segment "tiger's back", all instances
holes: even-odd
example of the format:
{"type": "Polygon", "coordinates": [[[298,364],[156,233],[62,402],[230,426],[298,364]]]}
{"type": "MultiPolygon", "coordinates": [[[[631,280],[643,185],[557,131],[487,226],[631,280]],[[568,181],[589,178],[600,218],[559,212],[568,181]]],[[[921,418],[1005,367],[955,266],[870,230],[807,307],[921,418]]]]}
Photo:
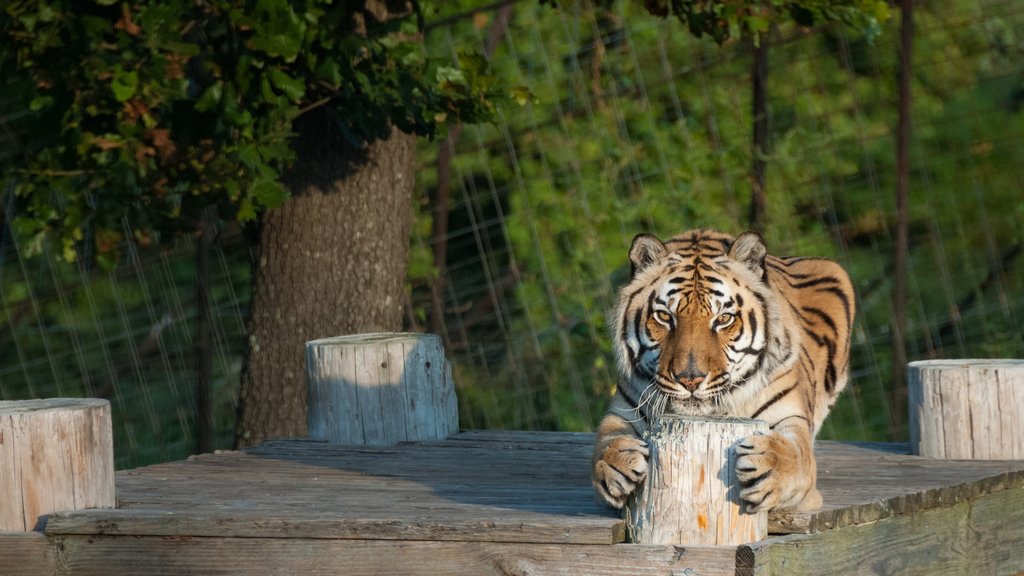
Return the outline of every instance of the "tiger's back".
{"type": "Polygon", "coordinates": [[[825,418],[846,386],[851,340],[852,325],[855,313],[855,301],[853,287],[848,275],[837,262],[821,258],[778,258],[769,256],[766,260],[769,285],[778,293],[789,309],[792,321],[800,326],[800,354],[807,359],[800,366],[814,403],[811,411],[814,435],[818,433],[825,418]]]}

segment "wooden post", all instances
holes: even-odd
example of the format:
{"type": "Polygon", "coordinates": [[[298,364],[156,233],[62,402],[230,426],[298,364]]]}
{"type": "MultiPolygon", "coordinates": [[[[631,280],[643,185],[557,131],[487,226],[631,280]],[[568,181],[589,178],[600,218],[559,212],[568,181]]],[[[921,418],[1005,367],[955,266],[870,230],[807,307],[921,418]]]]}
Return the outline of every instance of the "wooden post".
{"type": "Polygon", "coordinates": [[[912,362],[908,366],[909,421],[911,446],[915,454],[938,459],[973,460],[1001,460],[1024,459],[1024,360],[933,360],[912,362]]]}
{"type": "Polygon", "coordinates": [[[625,513],[628,534],[633,542],[644,544],[675,545],[738,545],[756,541],[767,537],[767,512],[745,513],[739,497],[740,486],[735,474],[736,455],[733,446],[742,438],[759,431],[767,431],[769,426],[763,421],[740,418],[725,418],[664,416],[653,425],[646,439],[650,451],[646,481],[627,502],[625,513]]]}
{"type": "Polygon", "coordinates": [[[317,340],[307,343],[308,383],[308,425],[310,437],[341,444],[372,445],[390,445],[404,441],[443,439],[458,431],[458,415],[455,391],[440,339],[435,334],[379,333],[354,335],[317,340]]]}
{"type": "Polygon", "coordinates": [[[0,401],[0,531],[27,531],[43,529],[47,515],[53,512],[115,507],[115,498],[111,409],[108,401],[97,399],[45,399],[47,400],[0,401]]]}

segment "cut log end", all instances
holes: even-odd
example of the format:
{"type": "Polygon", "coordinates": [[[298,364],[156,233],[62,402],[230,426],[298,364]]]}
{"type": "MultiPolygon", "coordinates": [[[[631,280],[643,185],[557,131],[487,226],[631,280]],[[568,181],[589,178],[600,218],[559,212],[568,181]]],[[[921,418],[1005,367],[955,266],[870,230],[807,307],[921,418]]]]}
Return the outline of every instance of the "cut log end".
{"type": "Polygon", "coordinates": [[[376,333],[345,336],[312,341],[307,344],[308,375],[308,430],[311,437],[341,444],[362,445],[392,445],[399,442],[443,439],[458,431],[457,403],[449,366],[439,336],[428,334],[398,333],[376,333]]]}
{"type": "Polygon", "coordinates": [[[1024,460],[1024,359],[979,359],[974,360],[936,360],[913,362],[908,365],[909,422],[911,445],[915,454],[936,459],[967,460],[1024,460]]]}
{"type": "Polygon", "coordinates": [[[25,531],[40,529],[46,515],[56,512],[115,506],[115,498],[112,431],[110,403],[106,400],[57,398],[44,400],[0,401],[0,503],[0,530],[25,531]]]}
{"type": "Polygon", "coordinates": [[[747,513],[739,497],[740,485],[735,473],[736,456],[733,447],[740,439],[754,433],[769,430],[766,423],[752,419],[666,416],[654,423],[646,439],[650,451],[648,473],[645,481],[628,501],[624,512],[629,539],[635,543],[669,545],[737,545],[757,541],[767,536],[767,516],[765,512],[747,513]]]}

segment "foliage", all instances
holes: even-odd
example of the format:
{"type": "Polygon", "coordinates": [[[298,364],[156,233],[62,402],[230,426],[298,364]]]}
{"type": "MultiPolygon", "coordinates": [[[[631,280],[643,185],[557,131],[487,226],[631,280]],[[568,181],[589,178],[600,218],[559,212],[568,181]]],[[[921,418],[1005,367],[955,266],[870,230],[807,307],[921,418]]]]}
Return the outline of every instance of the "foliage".
{"type": "MultiPolygon", "coordinates": [[[[884,0],[644,0],[634,0],[653,15],[663,17],[674,16],[697,38],[708,36],[720,44],[744,37],[751,37],[756,43],[768,31],[773,23],[779,24],[788,19],[801,26],[809,27],[834,22],[842,22],[873,35],[878,33],[879,27],[891,17],[890,5],[884,0]]],[[[556,5],[573,5],[576,1],[564,0],[541,0],[556,5]]]]}
{"type": "MultiPolygon", "coordinates": [[[[196,406],[192,366],[196,352],[193,342],[196,309],[193,303],[196,279],[192,243],[179,241],[158,248],[128,252],[114,272],[105,272],[55,258],[35,258],[21,261],[8,244],[0,242],[0,300],[6,304],[0,311],[0,400],[58,397],[98,397],[112,402],[115,465],[119,470],[185,457],[195,451],[196,406]]],[[[244,309],[249,299],[248,245],[236,230],[226,231],[218,247],[219,264],[210,272],[210,321],[217,337],[210,349],[213,429],[212,448],[232,447],[238,380],[245,337],[244,309]]]]}
{"type": "Polygon", "coordinates": [[[91,253],[100,264],[112,264],[128,236],[144,246],[177,231],[194,229],[200,210],[214,203],[225,218],[249,221],[261,210],[279,205],[288,196],[279,179],[293,158],[290,146],[292,120],[315,107],[329,107],[340,128],[357,147],[388,132],[389,123],[411,133],[432,136],[449,121],[476,121],[490,117],[501,90],[481,57],[467,52],[448,65],[427,58],[421,47],[419,15],[410,8],[399,14],[374,1],[355,2],[264,0],[9,0],[0,11],[0,73],[8,81],[12,110],[33,112],[12,122],[23,148],[16,153],[0,155],[0,166],[14,182],[22,206],[16,228],[28,253],[39,253],[47,240],[56,240],[67,261],[91,253]]]}
{"type": "MultiPolygon", "coordinates": [[[[693,227],[714,227],[738,233],[745,224],[750,153],[749,51],[742,45],[725,46],[679,33],[677,24],[648,18],[635,2],[619,2],[600,13],[517,8],[516,20],[531,25],[511,30],[516,54],[496,51],[492,64],[500,75],[530,86],[539,103],[506,112],[503,131],[486,125],[467,129],[463,151],[453,162],[464,200],[453,210],[448,241],[451,285],[463,287],[450,302],[449,337],[459,358],[461,415],[466,425],[587,430],[602,413],[616,380],[608,329],[616,292],[627,273],[626,251],[632,235],[643,230],[666,236],[693,227]],[[506,276],[514,282],[514,294],[495,296],[506,276]],[[472,313],[489,305],[497,311],[482,321],[472,313]]],[[[1024,136],[1024,73],[1020,66],[1019,16],[981,18],[972,2],[953,2],[919,11],[918,67],[915,77],[915,170],[912,176],[912,302],[910,348],[912,357],[1019,355],[1024,352],[1018,328],[1024,304],[1007,296],[1024,293],[1024,264],[1018,261],[981,294],[980,284],[1006,251],[1022,241],[1017,139],[1024,136]],[[970,319],[957,317],[957,302],[978,292],[970,319]]],[[[775,254],[819,255],[840,259],[856,281],[860,311],[854,340],[851,386],[826,424],[825,437],[870,440],[900,439],[902,415],[889,413],[900,390],[888,381],[889,278],[895,180],[896,26],[889,22],[875,37],[837,27],[809,35],[794,22],[780,25],[781,42],[772,46],[768,86],[772,149],[768,156],[769,246],[775,254]]],[[[418,174],[424,194],[436,185],[432,170],[418,174]]],[[[428,283],[411,273],[414,299],[428,283]]],[[[431,167],[435,147],[424,145],[422,164],[431,167]]]]}

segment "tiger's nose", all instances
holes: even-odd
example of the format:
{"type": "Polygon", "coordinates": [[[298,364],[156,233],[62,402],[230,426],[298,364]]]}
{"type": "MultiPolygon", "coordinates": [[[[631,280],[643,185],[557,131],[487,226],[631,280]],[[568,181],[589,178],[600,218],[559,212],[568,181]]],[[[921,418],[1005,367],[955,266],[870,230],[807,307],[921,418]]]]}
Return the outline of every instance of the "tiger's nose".
{"type": "Polygon", "coordinates": [[[707,374],[698,369],[696,355],[692,349],[687,356],[687,362],[685,368],[674,374],[676,381],[680,383],[686,390],[693,392],[704,380],[707,374]]]}
{"type": "Polygon", "coordinates": [[[684,370],[676,375],[676,380],[685,388],[691,392],[696,389],[709,373],[705,372],[699,372],[695,370],[684,370]]]}
{"type": "Polygon", "coordinates": [[[692,393],[703,382],[707,374],[698,370],[695,366],[691,365],[682,371],[675,374],[676,380],[685,388],[692,393]]]}

